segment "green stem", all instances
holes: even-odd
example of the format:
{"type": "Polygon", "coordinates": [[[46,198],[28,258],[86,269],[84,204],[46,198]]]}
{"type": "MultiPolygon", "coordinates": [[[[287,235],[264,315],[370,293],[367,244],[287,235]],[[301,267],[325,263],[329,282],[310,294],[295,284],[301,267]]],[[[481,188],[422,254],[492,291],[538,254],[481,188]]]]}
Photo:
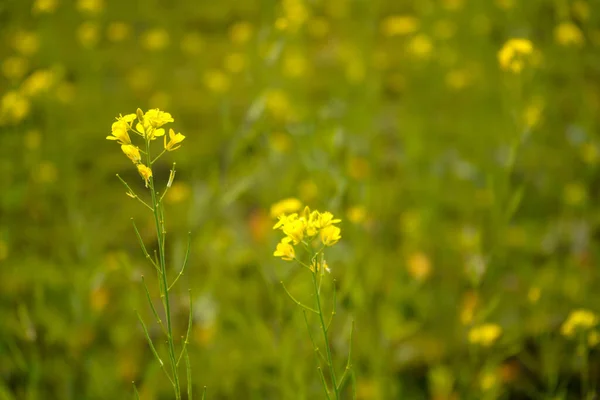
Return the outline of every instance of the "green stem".
{"type": "MultiPolygon", "coordinates": [[[[150,176],[149,183],[149,189],[151,192],[153,213],[157,235],[159,251],[159,263],[161,272],[160,276],[163,290],[164,298],[163,302],[166,314],[167,332],[167,339],[174,383],[176,400],[181,400],[181,395],[180,384],[177,369],[177,364],[175,358],[175,351],[172,330],[172,323],[171,319],[169,295],[168,290],[169,287],[167,279],[165,255],[164,242],[164,217],[161,221],[162,212],[162,208],[160,203],[157,199],[154,183],[154,178],[150,176]]],[[[146,155],[148,166],[151,167],[150,144],[149,139],[146,139],[146,155]]]]}
{"type": "Polygon", "coordinates": [[[328,329],[323,317],[323,313],[321,303],[319,290],[319,286],[317,280],[317,275],[318,271],[315,271],[312,275],[313,282],[316,298],[317,309],[322,332],[325,344],[326,353],[327,357],[327,363],[329,367],[335,399],[338,400],[339,398],[339,393],[335,371],[328,336],[328,329]]]}

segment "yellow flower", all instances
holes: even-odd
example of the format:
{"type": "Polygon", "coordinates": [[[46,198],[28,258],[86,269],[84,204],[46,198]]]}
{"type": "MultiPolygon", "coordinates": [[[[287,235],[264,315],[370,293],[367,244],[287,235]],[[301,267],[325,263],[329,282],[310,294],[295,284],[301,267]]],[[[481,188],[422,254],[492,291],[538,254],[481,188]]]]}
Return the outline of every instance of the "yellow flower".
{"type": "Polygon", "coordinates": [[[164,129],[159,128],[168,122],[175,122],[170,113],[164,112],[157,109],[151,109],[142,115],[142,111],[138,109],[139,110],[138,117],[140,121],[136,126],[136,130],[145,136],[147,139],[152,140],[159,136],[163,136],[165,133],[164,129]]]}
{"type": "Polygon", "coordinates": [[[300,218],[285,224],[283,227],[283,232],[292,240],[294,244],[300,243],[303,239],[305,234],[306,222],[305,218],[300,218]]]}
{"type": "Polygon", "coordinates": [[[502,329],[498,324],[488,323],[471,328],[468,335],[468,340],[473,344],[478,344],[485,347],[488,347],[495,343],[502,333],[502,329]]]}
{"type": "Polygon", "coordinates": [[[579,46],[583,45],[585,40],[583,34],[581,30],[578,26],[571,22],[564,22],[555,27],[554,32],[554,36],[555,40],[559,45],[566,46],[579,46]]]}
{"type": "Polygon", "coordinates": [[[287,224],[292,222],[299,218],[297,213],[292,213],[294,214],[287,215],[283,214],[283,215],[278,216],[279,221],[273,226],[273,229],[279,229],[286,225],[287,224]]]}
{"type": "Polygon", "coordinates": [[[320,238],[323,244],[327,246],[331,246],[337,243],[341,238],[340,234],[341,232],[340,228],[333,225],[330,225],[320,230],[320,238]]]}
{"type": "Polygon", "coordinates": [[[165,135],[164,140],[164,148],[168,151],[173,151],[182,146],[178,145],[180,143],[185,139],[185,136],[180,133],[175,134],[175,133],[173,129],[169,129],[169,138],[170,138],[168,143],[165,135]]]}
{"type": "Polygon", "coordinates": [[[503,69],[517,74],[521,72],[525,65],[525,61],[532,55],[534,49],[532,42],[526,39],[516,38],[507,41],[498,53],[498,60],[501,67],[503,69]]]}
{"type": "Polygon", "coordinates": [[[118,117],[116,122],[112,123],[112,131],[111,136],[107,136],[106,139],[111,140],[115,140],[119,143],[123,145],[131,144],[131,140],[128,134],[128,130],[130,129],[130,123],[128,121],[132,114],[122,117],[118,117]]]}
{"type": "Polygon", "coordinates": [[[270,211],[271,217],[278,217],[283,214],[292,213],[298,211],[302,205],[301,201],[295,198],[286,198],[276,203],[271,206],[270,211]]]}
{"type": "Polygon", "coordinates": [[[151,169],[145,165],[140,163],[141,164],[137,164],[137,167],[138,171],[144,180],[147,188],[150,179],[153,175],[151,169]]]}
{"type": "Polygon", "coordinates": [[[293,246],[289,242],[292,240],[288,237],[284,237],[277,245],[275,252],[272,254],[276,257],[280,257],[284,260],[290,261],[295,259],[295,251],[293,246]]]}
{"type": "Polygon", "coordinates": [[[126,145],[121,145],[121,148],[123,152],[133,163],[137,164],[141,162],[141,157],[139,149],[135,146],[130,144],[124,144],[126,145]]]}
{"type": "Polygon", "coordinates": [[[561,327],[561,334],[567,337],[573,337],[577,331],[590,329],[596,326],[599,322],[598,315],[588,310],[582,309],[578,309],[571,312],[566,320],[561,327]]]}
{"type": "Polygon", "coordinates": [[[175,122],[170,113],[164,112],[157,109],[149,109],[144,115],[144,125],[148,124],[148,126],[152,126],[154,128],[158,128],[165,124],[171,122],[175,122]]]}
{"type": "Polygon", "coordinates": [[[335,219],[333,218],[333,214],[327,211],[322,213],[316,212],[315,225],[316,229],[322,229],[328,227],[333,224],[341,222],[341,219],[335,219]]]}

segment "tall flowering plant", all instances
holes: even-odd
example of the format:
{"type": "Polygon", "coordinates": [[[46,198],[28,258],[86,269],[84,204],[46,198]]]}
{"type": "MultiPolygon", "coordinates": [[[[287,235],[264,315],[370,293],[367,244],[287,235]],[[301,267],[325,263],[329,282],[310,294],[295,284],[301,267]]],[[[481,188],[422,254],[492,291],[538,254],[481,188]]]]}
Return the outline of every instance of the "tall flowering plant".
{"type": "Polygon", "coordinates": [[[314,298],[314,306],[309,306],[298,300],[290,293],[283,282],[280,282],[288,296],[302,309],[312,345],[316,356],[317,368],[324,392],[327,399],[339,399],[349,377],[354,383],[354,376],[351,363],[353,325],[350,337],[350,346],[345,368],[341,376],[336,370],[334,363],[329,335],[332,320],[336,313],[335,281],[333,287],[333,306],[328,316],[324,309],[321,293],[322,284],[330,270],[325,258],[326,249],[336,244],[341,238],[341,229],[336,225],[342,221],[336,218],[329,212],[311,211],[307,206],[302,213],[282,214],[273,228],[281,230],[284,236],[277,245],[273,255],[287,261],[295,262],[306,270],[312,282],[312,294],[314,298]],[[321,335],[321,340],[313,336],[308,314],[316,314],[321,335]],[[323,372],[325,368],[328,376],[323,372]],[[325,350],[323,354],[321,347],[325,350]]]}
{"type": "MultiPolygon", "coordinates": [[[[145,184],[148,193],[145,199],[137,194],[117,173],[117,176],[126,187],[128,196],[137,200],[152,213],[157,237],[156,250],[148,252],[134,221],[133,226],[143,252],[147,260],[153,267],[157,275],[159,293],[165,318],[164,323],[155,307],[143,276],[142,280],[151,310],[166,339],[168,361],[164,362],[160,349],[156,347],[148,332],[146,325],[139,313],[137,314],[150,348],[172,386],[176,400],[182,400],[182,380],[179,375],[181,360],[185,362],[187,381],[187,398],[192,400],[191,370],[187,347],[189,340],[192,322],[192,306],[190,297],[188,325],[184,340],[179,344],[174,340],[170,291],[183,274],[187,263],[189,252],[189,240],[182,267],[173,279],[169,279],[170,269],[167,269],[165,245],[166,233],[163,199],[171,186],[175,177],[175,164],[173,164],[168,180],[160,191],[153,173],[153,165],[167,152],[177,150],[186,137],[170,128],[167,134],[163,126],[174,121],[171,114],[157,109],[152,109],[145,112],[138,108],[135,114],[120,115],[112,125],[111,134],[106,138],[119,144],[123,153],[132,161],[145,184]],[[162,148],[157,155],[153,155],[153,147],[159,137],[163,138],[162,148]],[[132,136],[137,139],[139,145],[132,141],[132,136]]],[[[134,382],[135,395],[139,398],[137,390],[134,382]]]]}

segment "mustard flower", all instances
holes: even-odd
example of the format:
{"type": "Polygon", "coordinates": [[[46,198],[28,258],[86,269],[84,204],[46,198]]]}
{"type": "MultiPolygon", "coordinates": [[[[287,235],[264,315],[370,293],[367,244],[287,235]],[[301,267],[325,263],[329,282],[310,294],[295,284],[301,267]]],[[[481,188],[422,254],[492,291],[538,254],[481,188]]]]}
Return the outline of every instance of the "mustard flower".
{"type": "Polygon", "coordinates": [[[118,121],[112,124],[112,129],[111,136],[107,136],[106,139],[111,140],[115,140],[119,143],[123,145],[131,144],[131,140],[127,131],[127,124],[122,121],[118,121]]]}
{"type": "Polygon", "coordinates": [[[519,38],[515,38],[507,41],[498,53],[498,60],[501,67],[503,69],[517,74],[521,72],[525,65],[525,61],[532,56],[534,50],[532,42],[526,39],[519,38]]]}
{"type": "Polygon", "coordinates": [[[334,224],[341,222],[341,219],[334,219],[332,213],[326,211],[326,212],[321,213],[317,213],[318,218],[317,218],[315,222],[315,226],[319,229],[322,229],[334,224]]]}
{"type": "Polygon", "coordinates": [[[303,239],[305,235],[306,222],[304,218],[300,218],[288,223],[283,226],[283,232],[293,241],[294,245],[299,244],[303,239]]]}
{"type": "Polygon", "coordinates": [[[127,145],[121,145],[121,148],[124,154],[135,164],[139,164],[141,161],[141,157],[139,149],[135,146],[130,144],[125,144],[127,145]]]}
{"type": "Polygon", "coordinates": [[[185,139],[185,136],[180,133],[175,134],[174,130],[173,129],[169,129],[169,142],[167,142],[167,139],[165,135],[164,138],[164,146],[165,150],[169,151],[173,151],[182,146],[178,145],[185,139]]]}
{"type": "Polygon", "coordinates": [[[163,136],[165,133],[164,129],[159,128],[168,122],[175,122],[170,113],[164,112],[157,109],[153,109],[149,110],[145,113],[138,109],[137,115],[139,120],[138,124],[136,126],[136,130],[149,139],[152,140],[159,136],[163,136]]]}
{"type": "Polygon", "coordinates": [[[276,257],[280,257],[284,260],[290,261],[295,259],[295,252],[294,248],[290,243],[291,239],[288,237],[284,237],[277,245],[275,252],[272,254],[276,257]]]}
{"type": "Polygon", "coordinates": [[[282,215],[278,216],[279,221],[273,226],[273,229],[279,229],[288,224],[298,219],[298,214],[296,213],[292,213],[294,214],[286,215],[282,215]]]}
{"type": "Polygon", "coordinates": [[[145,165],[140,163],[141,164],[137,164],[137,167],[138,171],[144,180],[147,188],[150,179],[153,175],[151,169],[145,165]]]}
{"type": "Polygon", "coordinates": [[[498,324],[488,323],[471,328],[468,335],[468,340],[473,344],[478,344],[485,347],[488,347],[495,343],[502,333],[502,329],[498,324]]]}
{"type": "Polygon", "coordinates": [[[587,330],[596,326],[599,322],[598,315],[589,310],[583,309],[578,309],[571,312],[566,320],[561,327],[561,334],[566,337],[573,337],[576,332],[580,331],[587,330]]]}
{"type": "Polygon", "coordinates": [[[322,242],[325,246],[332,246],[338,242],[341,238],[340,234],[341,230],[337,227],[333,225],[330,225],[320,230],[320,238],[322,242]]]}

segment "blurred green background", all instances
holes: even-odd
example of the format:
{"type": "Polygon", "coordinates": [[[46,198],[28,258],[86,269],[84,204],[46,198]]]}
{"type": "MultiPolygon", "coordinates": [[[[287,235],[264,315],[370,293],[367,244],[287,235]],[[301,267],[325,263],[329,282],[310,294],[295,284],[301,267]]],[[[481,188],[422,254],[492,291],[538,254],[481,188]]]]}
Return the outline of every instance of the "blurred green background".
{"type": "MultiPolygon", "coordinates": [[[[322,396],[302,313],[281,290],[280,280],[301,297],[305,277],[298,267],[272,256],[279,234],[272,229],[271,205],[289,197],[342,218],[342,241],[328,252],[328,262],[338,289],[338,312],[331,331],[335,357],[344,366],[352,320],[357,321],[353,348],[358,399],[578,399],[585,363],[581,344],[559,332],[570,311],[583,307],[598,313],[599,206],[600,6],[595,0],[499,0],[483,2],[460,0],[260,0],[234,1],[1,0],[0,15],[0,399],[132,399],[131,382],[136,380],[142,399],[169,399],[172,393],[145,340],[134,309],[152,321],[140,276],[154,277],[138,245],[130,220],[134,217],[148,246],[153,246],[153,216],[125,194],[116,172],[141,192],[143,184],[133,165],[106,136],[116,115],[157,107],[174,115],[173,129],[187,136],[180,150],[167,154],[154,176],[165,182],[171,162],[177,161],[177,179],[167,198],[168,258],[173,266],[181,263],[189,230],[192,240],[190,264],[173,293],[176,332],[186,331],[188,287],[195,307],[191,349],[195,393],[206,385],[211,399],[313,399],[322,396]],[[507,40],[517,37],[530,39],[534,48],[520,74],[501,69],[497,54],[507,40]],[[498,324],[503,334],[491,346],[469,342],[469,329],[484,323],[498,324]]],[[[590,334],[589,382],[600,382],[600,357],[590,334]]],[[[148,279],[156,298],[156,281],[148,279]]],[[[160,337],[155,323],[150,334],[160,337]]]]}

